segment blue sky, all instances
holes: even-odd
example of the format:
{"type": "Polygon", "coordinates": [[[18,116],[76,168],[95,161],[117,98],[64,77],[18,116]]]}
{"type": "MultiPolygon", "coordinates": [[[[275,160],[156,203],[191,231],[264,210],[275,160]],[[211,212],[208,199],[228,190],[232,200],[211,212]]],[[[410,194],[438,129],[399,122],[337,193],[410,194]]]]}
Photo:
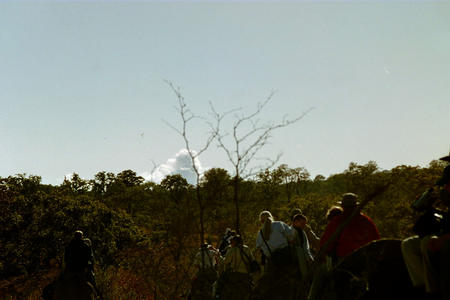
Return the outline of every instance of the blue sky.
{"type": "MultiPolygon", "coordinates": [[[[273,139],[260,155],[272,157],[282,150],[281,162],[291,167],[305,167],[314,176],[318,174],[328,175],[341,172],[352,162],[364,164],[373,159],[384,170],[403,164],[424,166],[450,151],[450,2],[252,2],[103,2],[0,2],[0,177],[22,173],[41,175],[45,183],[56,184],[67,174],[74,172],[91,179],[99,171],[119,172],[129,168],[142,175],[153,168],[152,161],[164,164],[183,148],[183,141],[162,119],[178,127],[180,119],[174,108],[178,101],[164,80],[169,80],[180,87],[188,105],[196,114],[207,115],[210,100],[221,112],[238,106],[249,112],[274,90],[276,94],[261,117],[265,120],[279,120],[284,115],[296,116],[310,108],[315,108],[298,123],[275,132],[273,139]]],[[[223,152],[212,146],[200,159],[203,167],[230,167],[223,152]]],[[[194,149],[204,141],[206,128],[199,123],[189,129],[194,149]]]]}

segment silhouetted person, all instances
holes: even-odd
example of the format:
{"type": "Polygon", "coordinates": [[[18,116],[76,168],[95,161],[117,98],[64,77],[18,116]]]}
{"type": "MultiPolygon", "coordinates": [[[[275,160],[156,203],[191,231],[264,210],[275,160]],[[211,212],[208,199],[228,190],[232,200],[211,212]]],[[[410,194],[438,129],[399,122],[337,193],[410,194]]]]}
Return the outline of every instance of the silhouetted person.
{"type": "MultiPolygon", "coordinates": [[[[402,241],[402,253],[413,285],[417,290],[417,292],[425,291],[435,299],[450,299],[450,191],[450,164],[444,168],[442,176],[436,183],[435,189],[438,189],[439,195],[439,199],[442,205],[447,207],[447,212],[436,210],[433,205],[437,197],[430,196],[432,188],[414,203],[413,208],[427,211],[416,223],[413,229],[418,235],[410,237],[402,241]],[[440,214],[442,215],[442,220],[438,223],[433,216],[440,214]],[[425,203],[424,208],[420,202],[425,203]]],[[[444,161],[450,162],[450,155],[440,159],[444,161]]]]}
{"type": "MultiPolygon", "coordinates": [[[[330,256],[336,258],[342,258],[348,255],[360,247],[372,241],[380,239],[379,231],[373,221],[367,216],[359,211],[352,218],[348,224],[343,228],[339,236],[327,246],[326,253],[330,256]]],[[[320,241],[321,247],[324,247],[328,240],[339,227],[358,209],[358,195],[351,193],[345,193],[342,197],[341,205],[343,209],[343,214],[335,216],[330,220],[320,241]]]]}
{"type": "Polygon", "coordinates": [[[224,235],[219,245],[219,250],[221,255],[224,256],[225,256],[227,249],[228,246],[230,246],[230,242],[232,237],[236,235],[236,232],[231,230],[230,228],[226,228],[225,234],[224,235]]]}
{"type": "MultiPolygon", "coordinates": [[[[306,223],[303,229],[302,229],[306,235],[310,246],[311,246],[311,250],[316,253],[319,251],[320,247],[320,239],[312,229],[308,223],[306,223]]],[[[294,222],[294,218],[298,215],[302,215],[304,216],[300,208],[294,208],[291,212],[291,220],[293,224],[294,222]]]]}
{"type": "Polygon", "coordinates": [[[97,292],[98,292],[95,279],[94,266],[94,257],[92,249],[92,243],[89,238],[84,238],[83,232],[79,230],[76,230],[73,238],[67,246],[65,250],[65,254],[64,258],[66,266],[65,271],[69,273],[80,273],[85,275],[87,281],[91,283],[97,292]]]}
{"type": "Polygon", "coordinates": [[[75,274],[80,275],[88,282],[91,284],[97,294],[99,295],[95,280],[93,267],[94,261],[93,252],[91,246],[92,245],[91,241],[83,236],[83,232],[79,230],[76,230],[72,239],[66,247],[64,255],[65,267],[64,273],[56,280],[45,287],[43,291],[42,297],[46,300],[54,299],[55,288],[56,289],[67,280],[64,280],[75,274]]]}
{"type": "Polygon", "coordinates": [[[93,254],[91,246],[90,240],[83,238],[83,231],[77,230],[74,234],[73,238],[67,246],[65,250],[65,254],[64,258],[66,266],[66,272],[74,272],[81,273],[87,270],[92,269],[93,263],[93,254]]]}
{"type": "Polygon", "coordinates": [[[227,251],[224,259],[220,265],[221,276],[219,280],[220,283],[218,288],[219,292],[216,296],[216,298],[226,300],[245,300],[249,299],[251,287],[250,266],[250,262],[254,260],[251,250],[247,246],[243,244],[243,241],[240,235],[234,235],[230,241],[231,245],[227,251]]]}
{"type": "Polygon", "coordinates": [[[295,252],[295,258],[298,263],[300,272],[302,277],[306,276],[309,268],[313,260],[313,257],[310,250],[310,244],[306,234],[305,230],[307,223],[307,217],[302,214],[298,214],[293,217],[293,222],[292,226],[295,230],[294,246],[295,252]]]}
{"type": "Polygon", "coordinates": [[[217,250],[207,243],[203,243],[200,248],[194,259],[194,265],[198,267],[198,270],[196,274],[191,283],[191,289],[190,296],[192,300],[207,300],[212,298],[212,284],[216,281],[218,276],[217,271],[217,264],[220,254],[218,250],[217,250]]]}
{"type": "Polygon", "coordinates": [[[281,221],[274,221],[272,214],[268,211],[264,211],[260,213],[259,219],[262,226],[261,230],[258,233],[256,240],[256,248],[261,249],[269,261],[269,270],[277,270],[292,264],[292,257],[289,244],[293,242],[295,234],[293,228],[281,221]]]}
{"type": "Polygon", "coordinates": [[[327,222],[329,222],[335,217],[343,214],[343,208],[339,206],[333,205],[335,206],[330,207],[327,212],[326,215],[327,222]]]}

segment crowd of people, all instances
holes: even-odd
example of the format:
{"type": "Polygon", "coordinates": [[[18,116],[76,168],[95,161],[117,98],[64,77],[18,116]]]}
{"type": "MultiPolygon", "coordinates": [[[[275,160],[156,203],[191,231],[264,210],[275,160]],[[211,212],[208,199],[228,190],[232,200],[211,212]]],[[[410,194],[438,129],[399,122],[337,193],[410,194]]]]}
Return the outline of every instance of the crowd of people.
{"type": "Polygon", "coordinates": [[[323,253],[331,257],[335,260],[344,257],[360,247],[380,237],[377,227],[369,217],[359,211],[357,194],[345,193],[338,205],[330,208],[326,215],[328,224],[322,236],[318,237],[309,226],[307,218],[300,209],[292,209],[290,224],[275,220],[270,211],[262,211],[259,215],[259,221],[262,227],[256,235],[256,248],[252,251],[243,242],[241,236],[228,227],[217,249],[210,245],[204,244],[195,257],[195,265],[199,268],[192,285],[191,299],[209,299],[208,297],[218,299],[249,299],[255,273],[259,273],[259,277],[275,277],[288,273],[298,278],[307,278],[310,274],[312,265],[315,259],[320,259],[319,253],[323,253]],[[255,255],[260,257],[261,269],[256,262],[255,255]],[[344,222],[348,222],[344,228],[338,229],[344,222]],[[338,235],[332,236],[336,231],[340,231],[338,235]]]}
{"type": "MultiPolygon", "coordinates": [[[[270,282],[284,274],[310,280],[310,285],[314,278],[312,267],[314,262],[326,262],[335,264],[366,244],[381,238],[377,227],[370,217],[363,213],[357,195],[353,193],[344,193],[337,204],[330,207],[325,216],[328,224],[320,237],[315,234],[308,223],[308,219],[299,208],[292,210],[290,222],[276,221],[270,211],[262,211],[259,215],[260,229],[256,234],[256,247],[251,251],[236,232],[227,228],[217,250],[210,245],[204,245],[196,258],[196,264],[199,269],[197,280],[209,272],[209,280],[203,280],[202,287],[216,299],[249,299],[254,277],[264,284],[264,277],[268,277],[270,282]],[[255,256],[260,257],[261,273],[256,266],[255,256]],[[258,271],[259,276],[253,276],[258,271]]],[[[429,299],[450,299],[450,232],[449,211],[439,211],[438,220],[430,219],[430,210],[433,216],[437,214],[432,201],[426,200],[430,203],[426,213],[427,221],[419,220],[414,229],[418,229],[418,235],[405,239],[402,243],[402,254],[413,286],[429,299]]],[[[450,210],[450,164],[436,184],[439,202],[450,210]]],[[[205,294],[198,298],[192,293],[193,299],[206,299],[205,294]]],[[[450,162],[450,155],[440,159],[450,162]]]]}

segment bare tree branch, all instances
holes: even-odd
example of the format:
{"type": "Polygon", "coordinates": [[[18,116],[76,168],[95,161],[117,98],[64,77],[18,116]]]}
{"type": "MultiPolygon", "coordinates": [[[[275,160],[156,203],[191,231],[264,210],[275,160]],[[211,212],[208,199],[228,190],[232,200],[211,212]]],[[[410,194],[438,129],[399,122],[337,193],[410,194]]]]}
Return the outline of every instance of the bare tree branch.
{"type": "MultiPolygon", "coordinates": [[[[218,147],[224,151],[228,158],[234,169],[234,198],[236,209],[236,230],[239,230],[239,201],[238,196],[239,182],[240,178],[246,178],[254,175],[256,168],[250,168],[250,165],[262,148],[267,145],[275,130],[289,126],[299,121],[313,109],[310,109],[293,118],[289,118],[287,114],[277,123],[270,122],[262,123],[259,117],[263,110],[274,96],[275,92],[273,92],[262,102],[257,103],[256,109],[252,112],[248,114],[233,114],[234,120],[231,129],[231,134],[225,133],[221,127],[223,120],[230,113],[220,114],[211,106],[212,114],[216,121],[215,127],[212,127],[216,132],[215,136],[218,143],[218,147]],[[227,143],[225,137],[230,137],[231,141],[227,143]]],[[[258,166],[259,170],[269,167],[273,167],[282,154],[278,154],[275,160],[267,159],[262,159],[270,163],[264,167],[258,166]]],[[[233,110],[230,112],[240,111],[240,110],[233,110]]]]}
{"type": "Polygon", "coordinates": [[[211,123],[203,117],[198,116],[193,113],[188,107],[183,96],[179,87],[175,87],[171,81],[165,80],[165,81],[169,86],[176,96],[178,101],[178,106],[176,109],[180,115],[182,122],[182,127],[183,128],[179,129],[171,124],[164,120],[163,121],[169,126],[173,129],[183,138],[185,145],[187,151],[192,161],[192,166],[197,178],[197,185],[199,182],[201,174],[195,162],[198,157],[207,150],[216,137],[217,131],[211,130],[205,141],[204,145],[200,146],[198,150],[194,151],[191,146],[187,131],[188,124],[195,119],[199,119],[204,120],[211,127],[211,123]]]}
{"type": "MultiPolygon", "coordinates": [[[[215,139],[219,131],[215,129],[218,128],[223,117],[213,110],[215,117],[215,124],[205,118],[195,115],[188,107],[183,96],[182,95],[179,87],[175,87],[172,82],[166,80],[166,82],[172,90],[176,96],[178,101],[178,107],[176,108],[181,118],[182,124],[180,129],[166,122],[174,130],[182,137],[185,144],[185,147],[191,160],[191,165],[196,177],[196,196],[199,209],[200,219],[200,235],[201,245],[204,241],[204,214],[205,206],[200,191],[200,181],[201,173],[196,162],[199,156],[207,150],[215,139]],[[190,138],[188,135],[188,124],[197,119],[203,120],[208,126],[210,130],[203,145],[199,147],[197,151],[192,148],[190,142],[190,138]]],[[[211,102],[210,105],[212,107],[211,102]]]]}

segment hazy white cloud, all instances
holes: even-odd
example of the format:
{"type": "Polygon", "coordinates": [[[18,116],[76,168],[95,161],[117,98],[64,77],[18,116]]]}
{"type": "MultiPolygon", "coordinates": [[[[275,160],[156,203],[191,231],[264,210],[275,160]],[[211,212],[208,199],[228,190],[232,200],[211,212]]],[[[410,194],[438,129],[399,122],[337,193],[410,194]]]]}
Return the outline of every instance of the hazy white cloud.
{"type": "MultiPolygon", "coordinates": [[[[61,185],[64,181],[65,180],[71,181],[72,180],[74,175],[77,172],[71,172],[73,173],[69,173],[65,174],[63,178],[60,177],[55,180],[55,181],[57,185],[61,185]]],[[[79,177],[83,180],[87,180],[85,178],[79,177]]]]}
{"type": "MultiPolygon", "coordinates": [[[[152,181],[156,183],[160,183],[166,176],[170,175],[179,174],[187,180],[191,184],[196,184],[196,174],[192,166],[192,161],[188,151],[185,149],[181,149],[175,156],[175,158],[169,158],[166,163],[159,165],[150,175],[150,172],[146,172],[140,175],[148,181],[152,181]]],[[[204,168],[203,168],[199,159],[195,159],[195,164],[201,175],[204,171],[204,168]]],[[[195,151],[192,152],[195,154],[195,151]]]]}
{"type": "Polygon", "coordinates": [[[74,173],[68,173],[67,175],[66,173],[63,180],[70,180],[68,181],[72,180],[74,173]]]}
{"type": "Polygon", "coordinates": [[[69,180],[69,182],[72,178],[74,173],[69,173],[65,174],[63,178],[60,177],[55,180],[56,184],[57,185],[61,185],[64,181],[65,180],[69,180]]]}

